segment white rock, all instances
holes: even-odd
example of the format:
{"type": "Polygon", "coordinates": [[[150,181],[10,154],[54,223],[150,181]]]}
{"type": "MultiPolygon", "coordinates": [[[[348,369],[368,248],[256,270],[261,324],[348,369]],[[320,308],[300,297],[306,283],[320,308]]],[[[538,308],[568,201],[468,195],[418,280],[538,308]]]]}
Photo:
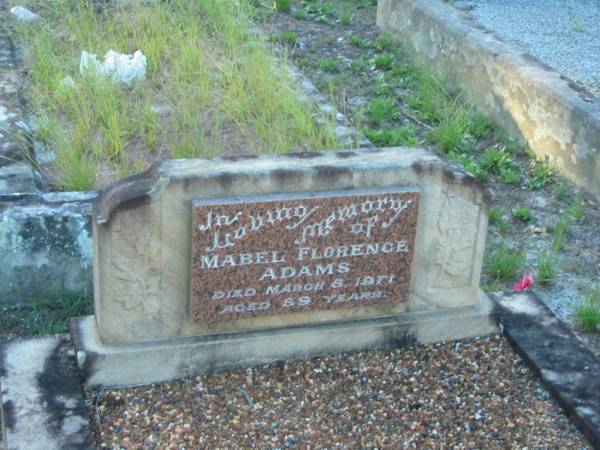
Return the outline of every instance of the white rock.
{"type": "Polygon", "coordinates": [[[96,54],[89,53],[86,51],[82,51],[80,59],[80,73],[83,75],[91,73],[94,74],[99,73],[100,63],[97,59],[96,54]]]}
{"type": "Polygon", "coordinates": [[[14,15],[17,20],[24,22],[31,22],[39,20],[40,16],[26,8],[21,6],[15,6],[10,9],[10,13],[14,15]]]}
{"type": "Polygon", "coordinates": [[[69,88],[75,88],[76,86],[76,84],[74,80],[71,76],[68,76],[64,78],[60,83],[61,86],[69,88]]]}
{"type": "Polygon", "coordinates": [[[80,62],[80,73],[83,74],[95,73],[102,76],[108,77],[118,83],[129,85],[144,79],[146,74],[147,60],[141,51],[137,51],[132,55],[118,53],[111,49],[105,55],[104,62],[100,63],[97,58],[96,54],[89,53],[85,51],[82,51],[80,62]]]}

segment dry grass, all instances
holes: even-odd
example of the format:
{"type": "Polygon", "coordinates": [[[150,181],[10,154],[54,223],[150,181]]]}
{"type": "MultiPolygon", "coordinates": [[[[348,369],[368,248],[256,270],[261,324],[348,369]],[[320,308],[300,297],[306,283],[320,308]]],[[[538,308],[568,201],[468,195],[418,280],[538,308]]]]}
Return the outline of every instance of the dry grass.
{"type": "Polygon", "coordinates": [[[142,170],[155,159],[205,157],[225,154],[275,152],[332,148],[337,146],[331,124],[316,125],[310,106],[298,100],[298,89],[285,68],[285,61],[277,60],[263,37],[255,31],[252,22],[253,8],[243,0],[175,0],[168,2],[138,2],[102,8],[90,0],[55,0],[51,2],[30,1],[27,5],[45,19],[39,23],[19,25],[17,29],[23,44],[28,75],[26,81],[29,102],[40,123],[37,131],[38,137],[56,149],[55,182],[62,189],[87,190],[142,170]],[[79,59],[82,50],[95,53],[101,58],[110,49],[129,54],[139,49],[148,57],[148,71],[146,80],[131,87],[121,86],[93,74],[79,75],[79,59]],[[74,79],[75,87],[65,86],[63,81],[67,76],[74,79]]]}

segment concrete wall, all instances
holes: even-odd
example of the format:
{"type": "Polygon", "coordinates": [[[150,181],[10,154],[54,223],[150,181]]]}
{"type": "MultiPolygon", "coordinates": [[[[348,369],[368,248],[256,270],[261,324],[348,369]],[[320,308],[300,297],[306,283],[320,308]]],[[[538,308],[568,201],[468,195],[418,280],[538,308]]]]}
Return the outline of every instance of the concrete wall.
{"type": "Polygon", "coordinates": [[[70,193],[68,194],[46,194],[36,197],[0,203],[0,307],[23,305],[38,301],[51,301],[66,296],[92,296],[92,272],[93,254],[90,200],[95,197],[95,193],[70,193]]]}
{"type": "Polygon", "coordinates": [[[586,190],[600,197],[600,100],[534,58],[516,45],[505,42],[455,8],[439,0],[378,0],[377,26],[397,37],[417,61],[427,66],[451,87],[463,89],[470,101],[474,103],[494,121],[505,128],[514,137],[527,142],[539,158],[548,157],[561,173],[586,190]]]}

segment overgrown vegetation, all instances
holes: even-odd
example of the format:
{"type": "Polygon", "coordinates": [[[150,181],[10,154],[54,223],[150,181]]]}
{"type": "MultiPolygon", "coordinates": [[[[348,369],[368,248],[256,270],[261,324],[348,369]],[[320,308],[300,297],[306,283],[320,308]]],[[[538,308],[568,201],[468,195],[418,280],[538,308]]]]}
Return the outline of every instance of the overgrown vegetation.
{"type": "Polygon", "coordinates": [[[539,258],[538,265],[538,278],[539,283],[545,286],[548,286],[554,283],[559,271],[557,258],[554,254],[550,253],[542,253],[539,258]]]}
{"type": "Polygon", "coordinates": [[[559,252],[563,249],[566,242],[569,225],[569,220],[567,216],[563,215],[557,219],[555,226],[552,244],[552,249],[555,253],[559,252]]]}
{"type": "Polygon", "coordinates": [[[582,330],[590,332],[598,330],[598,326],[600,323],[600,286],[593,287],[586,294],[583,301],[577,304],[574,309],[574,315],[576,323],[582,330]]]}
{"type": "MultiPolygon", "coordinates": [[[[337,147],[330,125],[317,126],[313,120],[310,107],[298,101],[297,88],[261,36],[255,32],[251,21],[254,10],[246,1],[220,0],[175,0],[167,2],[125,2],[112,5],[86,0],[58,0],[51,2],[32,1],[26,3],[44,17],[44,22],[18,25],[17,30],[25,49],[27,100],[40,120],[38,136],[56,149],[56,184],[63,189],[86,190],[98,186],[97,174],[112,171],[120,177],[142,170],[154,159],[167,157],[182,158],[217,155],[227,149],[246,149],[251,152],[286,152],[292,150],[310,150],[337,147]],[[131,87],[121,86],[93,74],[79,75],[79,59],[82,50],[98,54],[100,58],[110,49],[129,54],[139,49],[148,57],[147,80],[131,87]],[[63,81],[71,76],[73,83],[63,81]]],[[[290,1],[276,0],[275,7],[283,12],[289,7],[290,1]]],[[[283,36],[286,41],[293,41],[291,34],[283,36]]]]}
{"type": "Polygon", "coordinates": [[[508,218],[503,213],[499,208],[490,208],[489,215],[489,222],[497,227],[500,233],[504,233],[508,230],[510,226],[510,222],[508,218]]]}
{"type": "Polygon", "coordinates": [[[520,206],[515,209],[514,209],[512,213],[515,218],[523,222],[528,222],[532,220],[534,216],[532,211],[526,206],[520,206]]]}
{"type": "Polygon", "coordinates": [[[489,274],[498,281],[505,280],[514,279],[524,265],[525,261],[525,256],[523,252],[519,250],[512,250],[507,244],[503,244],[489,253],[486,259],[486,269],[489,274]]]}

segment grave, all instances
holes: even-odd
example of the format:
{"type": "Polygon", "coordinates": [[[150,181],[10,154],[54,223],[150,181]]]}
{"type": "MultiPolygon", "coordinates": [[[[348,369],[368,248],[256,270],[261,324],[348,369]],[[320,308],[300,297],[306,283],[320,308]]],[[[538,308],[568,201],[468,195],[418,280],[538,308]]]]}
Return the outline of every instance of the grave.
{"type": "Polygon", "coordinates": [[[88,386],[129,384],[154,382],[238,367],[255,366],[269,362],[365,349],[393,347],[483,335],[496,331],[489,300],[478,288],[486,235],[489,200],[479,181],[458,166],[419,148],[393,148],[354,152],[313,153],[272,156],[162,161],[144,173],[118,182],[102,192],[93,209],[95,315],[73,319],[72,328],[77,362],[88,386]]]}

